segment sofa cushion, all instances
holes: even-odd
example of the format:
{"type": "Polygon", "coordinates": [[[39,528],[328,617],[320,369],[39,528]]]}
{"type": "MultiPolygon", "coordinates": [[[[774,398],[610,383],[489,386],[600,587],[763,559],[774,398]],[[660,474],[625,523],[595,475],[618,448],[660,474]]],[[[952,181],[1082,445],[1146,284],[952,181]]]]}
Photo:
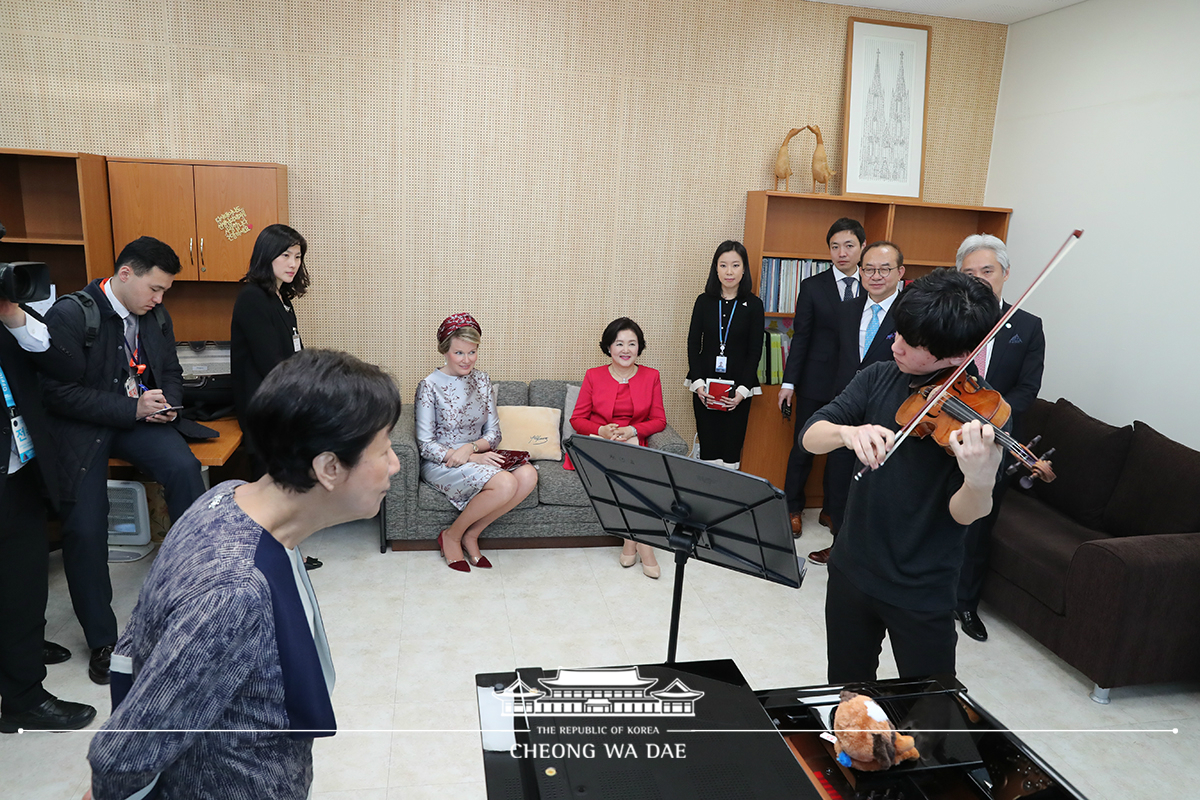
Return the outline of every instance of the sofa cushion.
{"type": "Polygon", "coordinates": [[[540,502],[544,505],[582,507],[590,507],[591,503],[584,490],[581,479],[575,471],[563,469],[561,464],[553,462],[544,462],[539,469],[538,493],[540,502]]]}
{"type": "MultiPolygon", "coordinates": [[[[434,511],[447,511],[457,513],[457,510],[444,494],[425,481],[421,479],[418,484],[418,492],[417,505],[419,509],[434,511]]],[[[525,499],[515,507],[519,509],[534,508],[538,505],[539,489],[535,487],[525,499]]]]}
{"type": "Polygon", "coordinates": [[[990,569],[1033,596],[1057,614],[1064,614],[1067,576],[1075,551],[1084,542],[1108,537],[1077,523],[1033,497],[1019,492],[1009,492],[1005,496],[992,533],[989,560],[990,569]]]}
{"type": "Polygon", "coordinates": [[[564,409],[565,395],[570,385],[578,386],[580,382],[572,382],[561,380],[531,380],[529,384],[529,404],[532,405],[553,408],[564,409]]]}
{"type": "Polygon", "coordinates": [[[1093,418],[1065,399],[1059,399],[1042,420],[1038,413],[1030,414],[1023,423],[1030,437],[1040,434],[1043,438],[1035,450],[1040,454],[1052,447],[1056,449],[1051,458],[1057,479],[1049,483],[1037,482],[1033,490],[1036,496],[1080,524],[1101,531],[1105,509],[1122,472],[1133,430],[1131,425],[1118,428],[1093,418]],[[1033,427],[1034,423],[1045,426],[1039,429],[1033,427]]]}
{"type": "Polygon", "coordinates": [[[529,404],[528,395],[528,383],[516,381],[493,381],[492,385],[497,405],[508,405],[513,406],[529,404]]]}
{"type": "Polygon", "coordinates": [[[1141,421],[1135,421],[1131,444],[1120,477],[1109,501],[1103,519],[1103,530],[1115,536],[1200,532],[1200,453],[1168,438],[1141,421]]]}
{"type": "Polygon", "coordinates": [[[569,438],[577,433],[571,424],[571,419],[581,391],[581,386],[573,385],[567,386],[563,407],[564,411],[562,425],[562,442],[566,442],[569,438]]]}
{"type": "Polygon", "coordinates": [[[562,459],[562,451],[560,445],[560,423],[562,413],[560,409],[535,406],[501,406],[497,408],[502,436],[499,449],[527,451],[532,460],[549,460],[558,461],[562,459]]]}

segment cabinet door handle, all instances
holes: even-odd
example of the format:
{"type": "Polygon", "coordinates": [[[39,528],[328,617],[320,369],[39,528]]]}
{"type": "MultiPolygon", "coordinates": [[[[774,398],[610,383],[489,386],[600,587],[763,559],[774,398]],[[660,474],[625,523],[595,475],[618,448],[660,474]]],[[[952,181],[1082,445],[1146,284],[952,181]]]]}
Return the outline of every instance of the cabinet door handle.
{"type": "Polygon", "coordinates": [[[201,236],[199,240],[199,244],[200,270],[202,272],[206,272],[206,268],[204,265],[204,253],[203,255],[204,240],[201,236]]]}
{"type": "Polygon", "coordinates": [[[193,252],[194,244],[194,237],[189,237],[189,262],[194,265],[195,261],[193,252]]]}

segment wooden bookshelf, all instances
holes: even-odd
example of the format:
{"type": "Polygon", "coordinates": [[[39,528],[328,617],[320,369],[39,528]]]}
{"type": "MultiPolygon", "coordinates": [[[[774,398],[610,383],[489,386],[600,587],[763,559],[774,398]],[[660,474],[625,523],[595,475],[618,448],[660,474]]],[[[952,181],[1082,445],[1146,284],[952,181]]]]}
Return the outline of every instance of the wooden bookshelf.
{"type": "MultiPolygon", "coordinates": [[[[830,226],[839,218],[850,217],[864,224],[868,243],[881,240],[893,241],[904,254],[906,280],[914,279],[940,267],[954,267],[957,248],[968,235],[985,232],[1006,240],[1011,209],[981,207],[856,196],[831,196],[770,191],[748,191],[743,243],[746,247],[756,294],[762,295],[761,277],[763,257],[824,260],[830,259],[825,237],[830,226]]],[[[763,386],[763,394],[752,407],[741,465],[744,471],[766,478],[780,488],[784,484],[787,458],[796,429],[804,420],[783,421],[777,405],[778,386],[763,386]]],[[[823,499],[821,484],[823,459],[816,460],[805,491],[810,506],[819,506],[823,499]]],[[[768,322],[791,314],[767,314],[768,322]]]]}
{"type": "Polygon", "coordinates": [[[0,220],[7,228],[7,235],[0,242],[0,261],[38,261],[46,263],[59,296],[83,288],[91,277],[112,273],[112,234],[105,158],[98,155],[0,148],[0,220]]]}

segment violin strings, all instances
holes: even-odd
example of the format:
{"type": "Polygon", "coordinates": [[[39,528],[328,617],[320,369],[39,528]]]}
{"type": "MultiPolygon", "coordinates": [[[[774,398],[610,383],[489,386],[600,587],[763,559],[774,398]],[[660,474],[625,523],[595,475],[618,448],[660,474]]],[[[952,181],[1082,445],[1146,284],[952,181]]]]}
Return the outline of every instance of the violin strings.
{"type": "MultiPolygon", "coordinates": [[[[976,420],[992,425],[991,423],[980,415],[966,403],[956,396],[947,395],[942,405],[952,417],[961,422],[976,420]]],[[[1025,448],[1009,434],[1000,428],[993,425],[996,441],[1007,448],[1016,455],[1024,462],[1027,458],[1025,448]]]]}

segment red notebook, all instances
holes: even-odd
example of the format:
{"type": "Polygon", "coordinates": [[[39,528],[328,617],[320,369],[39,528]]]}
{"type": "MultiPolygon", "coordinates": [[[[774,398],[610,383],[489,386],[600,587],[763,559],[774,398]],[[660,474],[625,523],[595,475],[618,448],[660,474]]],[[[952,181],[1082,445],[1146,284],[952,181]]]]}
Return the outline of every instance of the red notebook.
{"type": "Polygon", "coordinates": [[[735,385],[733,381],[721,379],[708,379],[706,388],[710,395],[710,399],[705,401],[705,405],[709,408],[715,410],[730,410],[727,406],[717,401],[729,396],[733,393],[735,385]]]}

